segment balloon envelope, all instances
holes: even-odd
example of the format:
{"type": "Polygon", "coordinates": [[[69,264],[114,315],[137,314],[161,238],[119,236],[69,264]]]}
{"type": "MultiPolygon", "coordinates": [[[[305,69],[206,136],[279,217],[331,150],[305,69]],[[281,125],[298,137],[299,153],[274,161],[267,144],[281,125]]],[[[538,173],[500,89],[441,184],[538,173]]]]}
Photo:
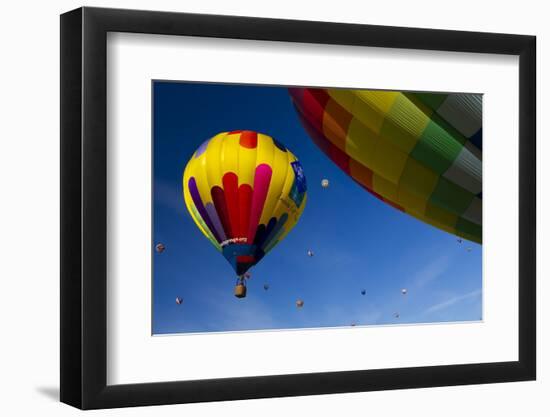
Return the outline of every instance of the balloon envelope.
{"type": "Polygon", "coordinates": [[[252,266],[258,263],[296,224],[304,209],[307,197],[306,179],[300,162],[284,145],[267,135],[251,131],[233,131],[220,133],[203,143],[193,155],[184,170],[183,181],[184,200],[189,213],[202,233],[227,259],[238,275],[243,275],[252,266]]]}
{"type": "Polygon", "coordinates": [[[404,93],[393,91],[291,88],[289,92],[302,123],[317,146],[340,168],[365,189],[389,205],[429,224],[464,238],[481,243],[482,231],[482,163],[481,94],[467,94],[404,93]]]}

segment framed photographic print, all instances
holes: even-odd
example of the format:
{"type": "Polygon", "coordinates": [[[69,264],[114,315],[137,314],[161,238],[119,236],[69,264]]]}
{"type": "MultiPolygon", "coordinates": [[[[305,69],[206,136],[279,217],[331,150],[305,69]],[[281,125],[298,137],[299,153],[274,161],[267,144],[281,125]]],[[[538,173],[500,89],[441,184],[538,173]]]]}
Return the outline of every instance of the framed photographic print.
{"type": "Polygon", "coordinates": [[[535,38],[531,36],[111,9],[82,8],[61,15],[61,401],[85,409],[531,380],[536,376],[535,257],[535,38]]]}

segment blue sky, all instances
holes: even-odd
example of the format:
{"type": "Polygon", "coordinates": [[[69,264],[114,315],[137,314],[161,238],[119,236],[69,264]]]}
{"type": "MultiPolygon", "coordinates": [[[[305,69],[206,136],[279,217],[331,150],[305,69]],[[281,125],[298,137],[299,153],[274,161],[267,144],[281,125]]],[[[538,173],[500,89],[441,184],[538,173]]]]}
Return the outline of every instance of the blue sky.
{"type": "Polygon", "coordinates": [[[480,320],[482,314],[482,246],[471,242],[458,243],[456,237],[419,221],[385,204],[366,192],[330,161],[311,141],[299,122],[285,88],[277,87],[165,82],[155,81],[153,85],[154,103],[154,140],[153,245],[161,241],[167,248],[163,253],[153,255],[153,334],[347,326],[480,320]],[[237,299],[233,294],[235,276],[232,267],[196,227],[187,211],[182,197],[181,178],[187,161],[202,142],[220,132],[232,130],[254,130],[274,137],[285,145],[300,159],[308,181],[308,202],[301,219],[289,235],[252,269],[246,299],[237,299]],[[323,189],[320,183],[326,177],[330,182],[329,189],[323,189]],[[298,298],[305,302],[300,310],[294,305],[298,298]],[[177,295],[183,299],[181,306],[174,303],[177,295]],[[308,257],[307,250],[314,251],[314,257],[308,257]],[[400,293],[403,287],[408,290],[407,296],[400,293]],[[264,283],[269,283],[269,290],[263,290],[264,283]]]}

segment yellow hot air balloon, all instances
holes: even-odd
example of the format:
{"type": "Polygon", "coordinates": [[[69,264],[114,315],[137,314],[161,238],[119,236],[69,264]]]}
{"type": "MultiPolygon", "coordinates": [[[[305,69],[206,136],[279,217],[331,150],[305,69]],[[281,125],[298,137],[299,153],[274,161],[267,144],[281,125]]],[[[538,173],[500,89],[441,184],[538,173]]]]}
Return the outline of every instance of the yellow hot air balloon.
{"type": "Polygon", "coordinates": [[[300,162],[284,145],[267,135],[251,131],[234,131],[220,133],[203,143],[189,160],[183,174],[183,193],[186,206],[198,228],[227,259],[239,277],[235,295],[240,298],[246,296],[244,275],[248,269],[259,262],[298,222],[306,203],[306,180],[300,162]]]}

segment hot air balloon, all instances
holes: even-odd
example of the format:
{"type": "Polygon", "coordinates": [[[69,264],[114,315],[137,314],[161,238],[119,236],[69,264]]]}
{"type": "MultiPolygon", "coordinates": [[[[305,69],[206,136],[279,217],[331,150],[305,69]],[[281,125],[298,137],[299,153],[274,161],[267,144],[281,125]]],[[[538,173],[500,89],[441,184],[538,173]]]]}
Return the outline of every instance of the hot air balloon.
{"type": "Polygon", "coordinates": [[[234,294],[242,299],[246,294],[245,274],[282,240],[298,221],[304,209],[307,197],[306,179],[300,162],[284,145],[267,135],[251,131],[234,131],[220,133],[203,143],[196,151],[186,165],[183,176],[183,191],[186,207],[199,230],[230,263],[239,278],[234,294]]]}
{"type": "Polygon", "coordinates": [[[290,88],[289,92],[302,123],[315,144],[340,168],[362,187],[387,204],[429,224],[463,238],[482,243],[482,134],[481,123],[482,97],[477,94],[460,94],[408,93],[385,91],[334,89],[290,88]]]}
{"type": "Polygon", "coordinates": [[[364,288],[361,292],[361,295],[365,295],[366,294],[366,290],[364,288]]]}
{"type": "Polygon", "coordinates": [[[179,297],[176,297],[175,301],[177,305],[181,305],[183,303],[183,299],[179,297]]]}
{"type": "Polygon", "coordinates": [[[323,179],[321,182],[322,189],[323,188],[327,188],[329,187],[329,183],[328,179],[323,179]]]}
{"type": "Polygon", "coordinates": [[[406,288],[402,288],[404,289],[401,289],[401,293],[402,295],[406,295],[407,293],[408,292],[406,288]]]}
{"type": "Polygon", "coordinates": [[[266,290],[266,292],[269,288],[269,284],[265,283],[263,286],[264,290],[266,290]]]}
{"type": "Polygon", "coordinates": [[[158,243],[155,247],[155,248],[157,252],[157,253],[161,253],[164,252],[165,248],[164,244],[160,243],[158,243]]]}
{"type": "Polygon", "coordinates": [[[307,254],[309,257],[313,257],[314,256],[314,252],[312,250],[308,250],[307,253],[307,254]]]}
{"type": "Polygon", "coordinates": [[[302,308],[304,305],[304,301],[300,299],[296,301],[296,305],[298,308],[302,308]]]}

